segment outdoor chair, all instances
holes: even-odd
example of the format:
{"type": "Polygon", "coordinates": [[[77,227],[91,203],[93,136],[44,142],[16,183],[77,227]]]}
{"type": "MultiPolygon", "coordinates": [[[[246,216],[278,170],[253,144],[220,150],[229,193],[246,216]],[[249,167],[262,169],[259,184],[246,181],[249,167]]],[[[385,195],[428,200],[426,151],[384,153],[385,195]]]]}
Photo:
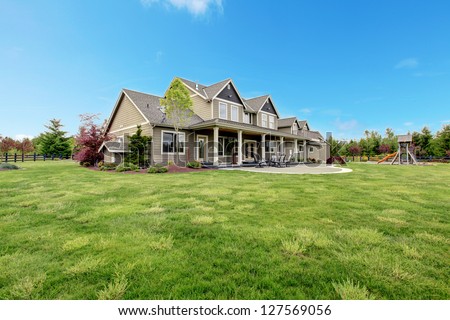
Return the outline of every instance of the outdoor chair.
{"type": "Polygon", "coordinates": [[[292,160],[292,156],[287,157],[285,156],[282,157],[284,158],[281,162],[280,160],[280,165],[278,166],[282,167],[286,167],[285,168],[289,167],[289,164],[290,166],[292,160]]]}
{"type": "Polygon", "coordinates": [[[261,158],[259,154],[254,153],[253,158],[254,156],[254,160],[257,165],[257,167],[263,167],[268,165],[265,160],[261,158]]]}
{"type": "Polygon", "coordinates": [[[269,161],[268,165],[271,166],[277,166],[279,162],[279,160],[276,155],[272,155],[269,161]]]}

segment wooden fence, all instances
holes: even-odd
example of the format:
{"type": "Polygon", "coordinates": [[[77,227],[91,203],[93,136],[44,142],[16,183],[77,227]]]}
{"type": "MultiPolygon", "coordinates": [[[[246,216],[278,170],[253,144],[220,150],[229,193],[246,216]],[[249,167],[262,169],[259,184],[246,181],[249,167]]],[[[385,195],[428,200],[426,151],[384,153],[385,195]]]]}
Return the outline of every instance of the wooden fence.
{"type": "Polygon", "coordinates": [[[13,154],[3,153],[5,154],[0,154],[0,162],[15,162],[36,161],[41,161],[71,159],[73,160],[74,156],[73,155],[69,156],[62,156],[62,154],[56,155],[57,154],[47,155],[40,155],[35,153],[33,154],[19,154],[15,153],[13,154]]]}

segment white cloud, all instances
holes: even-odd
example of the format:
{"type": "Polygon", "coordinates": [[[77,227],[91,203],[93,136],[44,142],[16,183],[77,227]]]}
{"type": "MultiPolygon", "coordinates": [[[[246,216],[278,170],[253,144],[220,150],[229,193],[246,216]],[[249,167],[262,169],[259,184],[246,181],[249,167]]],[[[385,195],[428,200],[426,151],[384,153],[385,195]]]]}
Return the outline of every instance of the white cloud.
{"type": "Polygon", "coordinates": [[[415,123],[411,122],[406,122],[405,121],[404,126],[411,126],[415,123]]]}
{"type": "Polygon", "coordinates": [[[312,113],[312,110],[308,108],[304,108],[300,110],[301,113],[308,114],[312,113]]]}
{"type": "Polygon", "coordinates": [[[208,10],[214,8],[221,12],[222,12],[223,8],[222,4],[222,0],[140,0],[141,4],[146,7],[150,7],[154,4],[161,3],[165,5],[172,6],[178,9],[186,9],[195,16],[198,16],[206,14],[208,10]]]}
{"type": "Polygon", "coordinates": [[[348,121],[341,121],[340,118],[337,118],[334,122],[335,126],[340,130],[343,131],[348,131],[354,129],[358,124],[357,120],[353,119],[352,119],[348,121]]]}
{"type": "Polygon", "coordinates": [[[450,123],[450,120],[444,120],[442,121],[441,122],[441,123],[446,124],[446,123],[450,123]]]}
{"type": "Polygon", "coordinates": [[[418,60],[415,58],[410,58],[402,60],[400,62],[395,65],[395,69],[411,69],[416,68],[419,64],[418,60]]]}
{"type": "Polygon", "coordinates": [[[35,136],[23,134],[18,134],[16,135],[15,135],[14,139],[17,140],[21,141],[26,138],[30,139],[30,140],[35,136]]]}
{"type": "Polygon", "coordinates": [[[415,77],[436,77],[448,74],[445,72],[417,72],[412,75],[415,77]]]}

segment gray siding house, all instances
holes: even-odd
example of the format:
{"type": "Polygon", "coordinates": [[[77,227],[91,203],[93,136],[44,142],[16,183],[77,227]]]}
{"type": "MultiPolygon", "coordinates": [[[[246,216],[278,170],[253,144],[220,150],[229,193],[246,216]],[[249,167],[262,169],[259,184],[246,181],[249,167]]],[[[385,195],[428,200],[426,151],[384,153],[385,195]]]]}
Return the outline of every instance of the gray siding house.
{"type": "Polygon", "coordinates": [[[307,121],[299,121],[296,117],[281,118],[272,97],[268,95],[246,99],[242,98],[231,78],[208,86],[178,77],[191,93],[194,114],[186,128],[177,132],[173,129],[173,125],[165,115],[160,105],[161,96],[157,96],[126,89],[121,91],[106,125],[106,133],[114,137],[113,141],[107,142],[101,147],[106,162],[120,162],[126,152],[124,144],[128,137],[136,132],[137,126],[141,126],[144,135],[153,137],[149,152],[153,163],[157,163],[198,161],[215,165],[240,165],[254,160],[255,153],[268,160],[275,155],[284,154],[299,162],[306,162],[313,159],[325,162],[328,154],[328,144],[319,132],[310,130],[307,121]]]}

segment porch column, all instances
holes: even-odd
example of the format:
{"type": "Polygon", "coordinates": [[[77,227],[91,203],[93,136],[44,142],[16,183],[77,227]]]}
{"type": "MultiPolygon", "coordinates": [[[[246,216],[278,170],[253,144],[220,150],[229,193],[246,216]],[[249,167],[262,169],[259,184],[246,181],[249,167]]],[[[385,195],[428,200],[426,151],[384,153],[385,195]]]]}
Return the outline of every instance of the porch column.
{"type": "Polygon", "coordinates": [[[242,134],[242,130],[238,130],[238,154],[237,165],[241,165],[242,163],[242,134]]]}
{"type": "Polygon", "coordinates": [[[284,151],[284,137],[281,137],[280,140],[280,153],[282,153],[283,155],[284,151]]]}
{"type": "Polygon", "coordinates": [[[218,159],[218,155],[219,137],[219,127],[214,127],[213,130],[213,163],[214,165],[218,165],[219,160],[218,159]]]}
{"type": "Polygon", "coordinates": [[[304,160],[305,161],[302,161],[306,163],[308,158],[308,154],[306,140],[304,140],[303,143],[304,160]]]}
{"type": "Polygon", "coordinates": [[[294,162],[297,162],[298,156],[298,139],[294,139],[294,156],[295,158],[294,162]]]}
{"type": "Polygon", "coordinates": [[[265,136],[267,135],[263,134],[261,136],[261,156],[262,160],[265,160],[265,136]]]}

